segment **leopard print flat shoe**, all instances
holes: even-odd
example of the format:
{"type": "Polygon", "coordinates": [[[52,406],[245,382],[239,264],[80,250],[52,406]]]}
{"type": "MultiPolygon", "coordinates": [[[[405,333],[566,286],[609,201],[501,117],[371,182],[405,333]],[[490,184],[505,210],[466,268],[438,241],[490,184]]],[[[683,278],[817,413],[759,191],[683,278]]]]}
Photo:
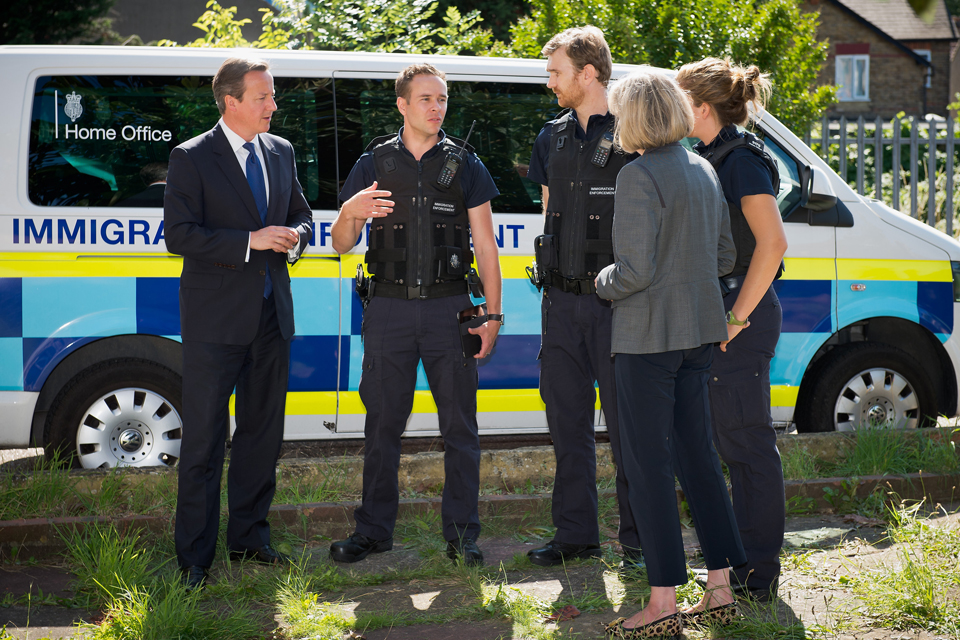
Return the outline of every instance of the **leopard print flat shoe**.
{"type": "Polygon", "coordinates": [[[680,640],[683,629],[683,625],[679,612],[642,626],[630,629],[623,627],[624,618],[618,618],[606,626],[606,632],[610,637],[626,640],[635,640],[651,638],[668,638],[672,640],[680,640]]]}
{"type": "Polygon", "coordinates": [[[685,625],[694,626],[726,626],[732,624],[741,614],[737,601],[705,610],[690,613],[681,611],[679,615],[685,625]]]}

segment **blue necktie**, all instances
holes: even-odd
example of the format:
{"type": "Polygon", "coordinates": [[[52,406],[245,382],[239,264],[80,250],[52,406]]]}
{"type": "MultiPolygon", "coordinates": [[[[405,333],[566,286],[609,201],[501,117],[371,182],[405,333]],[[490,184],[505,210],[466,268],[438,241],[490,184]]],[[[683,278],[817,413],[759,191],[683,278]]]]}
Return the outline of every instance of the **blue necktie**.
{"type": "MultiPolygon", "coordinates": [[[[242,145],[248,152],[246,163],[246,176],[252,192],[262,224],[266,225],[267,209],[267,196],[263,171],[252,142],[247,142],[242,145]]],[[[272,292],[272,283],[269,268],[267,266],[264,293],[264,298],[269,297],[272,292]]]]}

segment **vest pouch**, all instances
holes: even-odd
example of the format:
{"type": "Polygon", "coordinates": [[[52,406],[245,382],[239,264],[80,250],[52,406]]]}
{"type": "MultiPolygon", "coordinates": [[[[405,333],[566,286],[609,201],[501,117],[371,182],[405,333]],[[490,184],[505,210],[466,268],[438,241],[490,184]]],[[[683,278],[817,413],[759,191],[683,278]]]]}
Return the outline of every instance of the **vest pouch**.
{"type": "Polygon", "coordinates": [[[545,234],[536,237],[534,241],[534,254],[538,270],[545,273],[559,268],[559,254],[556,236],[545,234]]]}
{"type": "Polygon", "coordinates": [[[436,247],[435,254],[438,267],[438,279],[442,280],[459,279],[465,275],[468,265],[464,265],[463,250],[457,247],[447,246],[436,247]]]}

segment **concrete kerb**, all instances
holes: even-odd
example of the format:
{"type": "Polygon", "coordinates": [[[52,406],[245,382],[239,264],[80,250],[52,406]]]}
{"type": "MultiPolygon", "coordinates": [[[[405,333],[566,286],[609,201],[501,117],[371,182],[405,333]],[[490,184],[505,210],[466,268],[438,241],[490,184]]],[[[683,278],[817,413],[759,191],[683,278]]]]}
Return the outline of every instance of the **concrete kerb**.
{"type": "MultiPolygon", "coordinates": [[[[941,475],[919,473],[903,476],[872,476],[855,479],[841,478],[795,481],[786,482],[786,497],[788,501],[794,498],[809,499],[807,511],[831,513],[837,508],[837,496],[848,496],[864,499],[878,489],[904,500],[925,500],[932,504],[953,502],[960,498],[960,474],[941,475]]],[[[0,558],[50,556],[58,553],[66,546],[61,534],[93,526],[114,526],[124,531],[131,528],[139,528],[151,533],[158,533],[171,527],[170,518],[153,516],[132,516],[123,518],[85,517],[0,521],[0,558]]],[[[359,502],[274,505],[269,516],[273,524],[288,528],[304,539],[336,539],[348,536],[354,529],[352,514],[359,502]]],[[[528,522],[541,520],[549,514],[551,497],[547,494],[480,496],[480,521],[487,522],[496,519],[520,528],[528,522]]],[[[402,519],[440,511],[441,498],[401,499],[398,517],[402,519]]],[[[684,497],[678,487],[677,492],[678,503],[684,497]]],[[[614,496],[614,490],[606,490],[604,494],[614,496]]]]}
{"type": "MultiPolygon", "coordinates": [[[[510,491],[539,486],[552,481],[555,471],[555,459],[552,446],[482,451],[479,481],[482,487],[510,491]]],[[[278,461],[278,487],[282,488],[300,483],[318,486],[324,483],[334,483],[342,491],[359,493],[362,487],[362,456],[337,456],[320,459],[294,459],[278,461]]],[[[444,479],[443,451],[402,455],[398,478],[400,492],[422,492],[442,486],[444,479]]],[[[832,462],[856,439],[856,433],[793,434],[782,436],[777,441],[783,457],[798,447],[806,449],[811,455],[825,462],[832,462]]],[[[176,473],[176,469],[156,468],[128,468],[123,470],[122,481],[132,486],[148,486],[176,473]]],[[[109,470],[75,470],[70,472],[77,491],[97,493],[103,481],[116,472],[109,470]]],[[[610,444],[601,443],[596,446],[598,479],[610,480],[616,474],[610,444]]],[[[960,445],[960,429],[943,428],[902,432],[908,437],[949,438],[960,445]]]]}
{"type": "MultiPolygon", "coordinates": [[[[879,488],[907,500],[925,499],[933,503],[954,501],[960,498],[960,474],[940,475],[923,473],[904,476],[881,476],[787,481],[786,500],[800,501],[804,510],[826,512],[835,510],[843,500],[864,499],[879,488]]],[[[124,518],[86,517],[24,520],[0,522],[0,556],[9,557],[11,553],[37,555],[63,548],[58,531],[100,524],[110,524],[126,528],[132,526],[158,532],[171,525],[167,517],[133,516],[124,518]]],[[[509,450],[483,451],[481,459],[481,486],[507,491],[540,486],[554,478],[555,458],[551,447],[528,447],[509,450]]],[[[352,513],[358,502],[274,505],[270,518],[307,539],[315,537],[338,538],[348,535],[353,529],[352,513]]],[[[278,465],[280,484],[335,482],[341,490],[360,493],[362,478],[362,459],[354,455],[323,459],[282,460],[278,465]]],[[[481,518],[488,520],[496,518],[519,527],[532,518],[540,519],[550,511],[550,494],[520,495],[482,495],[480,503],[481,518]]],[[[401,491],[423,491],[443,484],[443,452],[430,452],[402,456],[399,477],[401,491]]],[[[825,433],[784,436],[777,441],[783,455],[794,447],[803,447],[820,459],[833,461],[856,434],[825,433]]],[[[123,482],[139,486],[157,482],[159,478],[175,474],[175,469],[125,469],[120,477],[123,482]]],[[[78,491],[98,492],[103,481],[116,472],[97,470],[70,471],[78,491]]],[[[440,498],[402,499],[399,514],[400,518],[440,511],[440,498]]],[[[597,479],[611,479],[615,472],[609,444],[597,444],[597,479]]],[[[950,438],[960,443],[960,431],[942,429],[907,432],[910,437],[950,438]]],[[[678,488],[678,502],[684,498],[678,488]]]]}

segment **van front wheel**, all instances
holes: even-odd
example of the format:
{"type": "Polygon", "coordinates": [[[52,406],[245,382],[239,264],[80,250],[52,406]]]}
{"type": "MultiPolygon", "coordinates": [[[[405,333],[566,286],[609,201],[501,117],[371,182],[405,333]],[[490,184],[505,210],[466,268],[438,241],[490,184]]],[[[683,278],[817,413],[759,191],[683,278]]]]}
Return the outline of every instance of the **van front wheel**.
{"type": "Polygon", "coordinates": [[[48,459],[59,459],[81,468],[102,468],[120,466],[173,466],[179,458],[182,433],[181,408],[181,378],[176,372],[151,361],[139,359],[116,359],[99,363],[79,373],[61,390],[50,409],[45,426],[44,445],[48,459]]]}
{"type": "Polygon", "coordinates": [[[796,424],[798,432],[855,431],[862,428],[917,428],[935,424],[936,410],[936,398],[929,377],[917,361],[904,351],[888,345],[873,343],[858,343],[838,347],[825,356],[825,361],[810,372],[810,387],[798,397],[796,424]]]}

